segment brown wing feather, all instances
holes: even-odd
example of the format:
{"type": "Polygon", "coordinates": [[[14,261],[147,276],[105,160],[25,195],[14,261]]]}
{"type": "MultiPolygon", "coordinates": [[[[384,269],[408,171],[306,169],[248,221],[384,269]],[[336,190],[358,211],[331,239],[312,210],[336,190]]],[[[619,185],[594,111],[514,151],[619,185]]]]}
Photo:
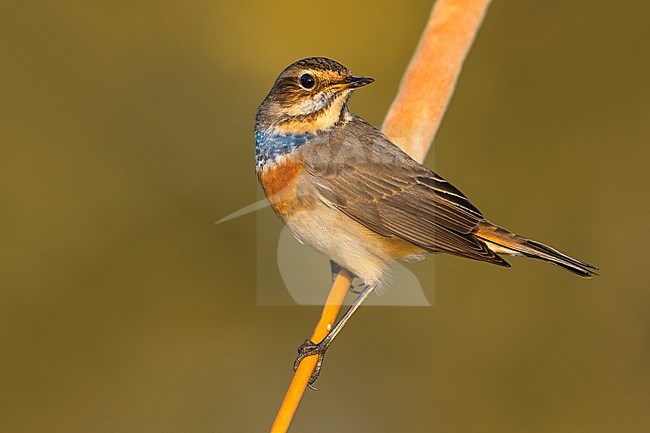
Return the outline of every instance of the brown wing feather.
{"type": "MultiPolygon", "coordinates": [[[[376,131],[371,140],[363,140],[363,134],[368,129],[361,125],[353,125],[358,139],[353,143],[332,139],[323,144],[329,146],[329,157],[333,152],[340,157],[344,151],[345,158],[305,158],[307,172],[311,173],[322,200],[329,205],[337,208],[356,221],[384,236],[396,236],[430,251],[444,252],[477,260],[486,261],[504,266],[509,266],[504,260],[489,249],[484,241],[474,235],[480,221],[485,219],[460,191],[430,170],[413,160],[376,131]]],[[[319,152],[321,157],[326,154],[319,152]]]]}

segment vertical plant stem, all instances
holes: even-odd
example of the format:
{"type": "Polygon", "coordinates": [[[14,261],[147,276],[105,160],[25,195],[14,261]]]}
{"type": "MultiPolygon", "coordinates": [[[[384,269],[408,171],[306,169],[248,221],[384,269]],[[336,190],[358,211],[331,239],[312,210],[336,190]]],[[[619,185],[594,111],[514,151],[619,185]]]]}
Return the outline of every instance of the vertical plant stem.
{"type": "Polygon", "coordinates": [[[382,132],[396,144],[418,161],[423,162],[436,134],[452,95],[464,61],[469,51],[489,6],[491,0],[439,0],[434,6],[417,48],[402,79],[398,93],[389,110],[382,126],[382,132]]]}
{"type": "MultiPolygon", "coordinates": [[[[293,378],[271,430],[272,433],[287,431],[304,393],[317,362],[318,356],[311,356],[302,360],[293,378]]],[[[315,342],[320,342],[334,325],[335,321],[350,285],[351,279],[347,271],[341,270],[338,274],[334,282],[322,312],[321,317],[310,339],[315,342]]]]}

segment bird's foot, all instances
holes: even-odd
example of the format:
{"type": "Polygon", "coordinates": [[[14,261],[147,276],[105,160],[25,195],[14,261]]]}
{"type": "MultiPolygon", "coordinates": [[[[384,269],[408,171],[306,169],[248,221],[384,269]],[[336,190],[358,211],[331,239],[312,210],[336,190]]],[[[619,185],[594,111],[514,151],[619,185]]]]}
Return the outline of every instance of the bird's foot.
{"type": "MultiPolygon", "coordinates": [[[[351,281],[350,285],[348,289],[351,292],[358,295],[358,294],[362,293],[365,287],[365,283],[358,277],[350,272],[351,281]]],[[[343,268],[335,262],[330,260],[331,270],[331,274],[332,281],[333,283],[339,273],[343,268]]]]}
{"type": "Polygon", "coordinates": [[[317,344],[308,339],[298,348],[298,355],[294,363],[294,371],[296,371],[302,360],[307,357],[317,355],[318,359],[313,372],[309,380],[308,385],[311,389],[316,390],[312,385],[319,377],[326,351],[330,344],[325,343],[325,340],[317,344]]]}
{"type": "Polygon", "coordinates": [[[359,295],[365,290],[366,286],[366,285],[361,279],[355,278],[351,283],[349,288],[348,289],[351,293],[355,293],[353,294],[359,295]]]}

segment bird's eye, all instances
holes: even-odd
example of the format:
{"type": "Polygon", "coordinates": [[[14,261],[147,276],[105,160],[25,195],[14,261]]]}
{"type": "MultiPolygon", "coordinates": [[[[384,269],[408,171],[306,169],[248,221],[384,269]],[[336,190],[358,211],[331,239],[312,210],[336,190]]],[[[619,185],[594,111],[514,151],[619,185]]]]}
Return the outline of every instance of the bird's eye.
{"type": "Polygon", "coordinates": [[[306,89],[309,89],[313,87],[315,83],[315,80],[313,76],[309,74],[303,74],[300,78],[300,85],[306,89]]]}

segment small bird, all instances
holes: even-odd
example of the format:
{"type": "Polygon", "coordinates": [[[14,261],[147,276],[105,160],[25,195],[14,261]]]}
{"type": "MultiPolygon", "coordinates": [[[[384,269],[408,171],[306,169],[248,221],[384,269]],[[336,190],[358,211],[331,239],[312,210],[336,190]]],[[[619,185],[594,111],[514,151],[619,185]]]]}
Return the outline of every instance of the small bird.
{"type": "Polygon", "coordinates": [[[319,344],[307,340],[300,346],[294,368],[307,356],[319,355],[317,367],[310,380],[310,386],[318,376],[326,350],[354,312],[386,276],[394,262],[423,259],[426,253],[445,253],[506,267],[510,266],[500,255],[519,255],[547,261],[583,277],[592,277],[598,268],[568,256],[546,245],[514,234],[488,221],[464,194],[444,179],[409,156],[374,127],[348,110],[347,102],[354,90],[372,83],[375,79],[355,76],[339,62],[323,57],[311,57],[293,63],[281,73],[257,111],[255,128],[256,150],[256,173],[271,206],[300,242],[310,245],[332,260],[334,268],[343,268],[362,280],[364,287],[351,307],[319,344]]]}

